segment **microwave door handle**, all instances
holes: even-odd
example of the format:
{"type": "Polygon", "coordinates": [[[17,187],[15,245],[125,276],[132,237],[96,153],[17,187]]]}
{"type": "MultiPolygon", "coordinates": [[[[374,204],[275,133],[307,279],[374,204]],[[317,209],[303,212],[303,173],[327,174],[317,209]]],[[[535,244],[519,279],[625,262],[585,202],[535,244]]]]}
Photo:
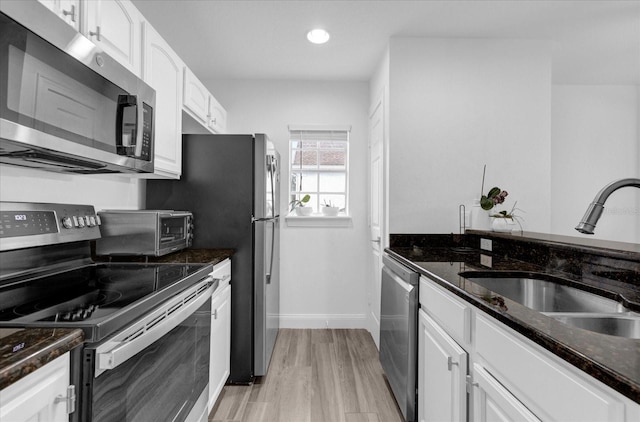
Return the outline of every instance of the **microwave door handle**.
{"type": "MultiPolygon", "coordinates": [[[[125,110],[129,107],[136,107],[137,97],[135,96],[124,94],[120,94],[118,97],[116,117],[116,148],[122,151],[118,154],[127,156],[129,154],[127,149],[131,146],[131,143],[135,144],[137,140],[133,139],[130,140],[128,145],[124,142],[125,134],[123,130],[125,121],[125,110]]],[[[138,119],[137,113],[135,118],[138,119]]]]}
{"type": "Polygon", "coordinates": [[[143,140],[144,118],[144,107],[142,101],[137,101],[136,109],[137,113],[136,118],[136,139],[134,140],[135,146],[135,157],[141,157],[142,155],[143,140]]]}

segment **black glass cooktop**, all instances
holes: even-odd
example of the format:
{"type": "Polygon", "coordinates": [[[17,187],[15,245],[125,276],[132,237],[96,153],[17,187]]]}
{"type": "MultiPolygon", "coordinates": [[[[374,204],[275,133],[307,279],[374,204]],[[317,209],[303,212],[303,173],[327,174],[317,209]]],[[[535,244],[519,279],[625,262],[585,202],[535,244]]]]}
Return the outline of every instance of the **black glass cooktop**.
{"type": "Polygon", "coordinates": [[[129,264],[110,263],[91,265],[42,277],[0,286],[0,326],[27,327],[31,326],[48,327],[76,327],[83,328],[88,341],[99,340],[117,330],[178,292],[202,279],[210,270],[210,266],[203,264],[147,264],[135,263],[129,264]]]}

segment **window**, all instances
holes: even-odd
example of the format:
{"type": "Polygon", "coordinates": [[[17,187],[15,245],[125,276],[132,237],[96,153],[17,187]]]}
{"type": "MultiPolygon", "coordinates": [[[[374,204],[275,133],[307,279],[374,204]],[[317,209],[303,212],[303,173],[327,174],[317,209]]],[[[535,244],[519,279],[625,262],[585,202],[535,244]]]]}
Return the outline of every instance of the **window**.
{"type": "Polygon", "coordinates": [[[290,126],[290,184],[289,201],[300,199],[308,194],[311,198],[307,205],[313,208],[314,213],[319,213],[323,205],[331,205],[339,208],[341,214],[347,214],[348,208],[348,141],[350,128],[328,129],[320,130],[290,126]]]}

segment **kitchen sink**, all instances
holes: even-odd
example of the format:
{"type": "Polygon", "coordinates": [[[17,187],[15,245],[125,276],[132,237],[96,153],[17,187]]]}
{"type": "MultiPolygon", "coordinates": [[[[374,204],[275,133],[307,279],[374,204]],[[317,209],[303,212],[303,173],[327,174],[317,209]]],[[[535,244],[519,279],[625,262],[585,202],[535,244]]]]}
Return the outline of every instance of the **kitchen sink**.
{"type": "Polygon", "coordinates": [[[634,339],[640,339],[640,316],[622,315],[603,315],[581,314],[568,315],[556,314],[550,314],[550,316],[559,321],[574,327],[608,335],[623,337],[634,339]]]}
{"type": "Polygon", "coordinates": [[[539,312],[579,312],[614,313],[628,311],[625,307],[617,301],[594,294],[577,288],[554,282],[554,278],[546,275],[524,274],[519,276],[511,274],[495,274],[487,275],[487,273],[464,272],[460,275],[485,288],[539,312]]]}
{"type": "Polygon", "coordinates": [[[614,336],[636,339],[640,339],[640,314],[632,312],[617,301],[561,283],[559,279],[543,274],[531,274],[474,272],[461,272],[459,275],[489,290],[498,295],[505,297],[544,314],[570,326],[598,333],[614,336]]]}

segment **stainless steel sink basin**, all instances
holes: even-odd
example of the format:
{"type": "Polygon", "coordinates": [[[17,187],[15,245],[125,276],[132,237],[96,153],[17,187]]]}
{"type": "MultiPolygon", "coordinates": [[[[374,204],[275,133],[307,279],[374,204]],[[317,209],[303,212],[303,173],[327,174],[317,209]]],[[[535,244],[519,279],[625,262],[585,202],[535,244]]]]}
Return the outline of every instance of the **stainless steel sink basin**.
{"type": "Polygon", "coordinates": [[[575,327],[595,332],[609,335],[629,338],[634,339],[640,339],[640,317],[617,315],[603,315],[582,314],[578,315],[549,315],[561,322],[575,327]]]}
{"type": "Polygon", "coordinates": [[[496,294],[512,300],[555,319],[570,326],[603,334],[634,339],[640,339],[640,314],[632,312],[617,301],[594,294],[577,288],[554,282],[555,278],[542,274],[538,275],[529,273],[519,274],[509,273],[505,274],[481,272],[463,272],[459,274],[496,294]]]}
{"type": "Polygon", "coordinates": [[[540,275],[546,279],[538,278],[534,275],[528,274],[522,276],[504,275],[487,275],[483,273],[477,275],[472,272],[464,272],[460,275],[485,288],[534,310],[542,312],[578,312],[601,313],[614,313],[627,311],[627,309],[617,301],[572,287],[551,281],[551,277],[540,275]]]}

